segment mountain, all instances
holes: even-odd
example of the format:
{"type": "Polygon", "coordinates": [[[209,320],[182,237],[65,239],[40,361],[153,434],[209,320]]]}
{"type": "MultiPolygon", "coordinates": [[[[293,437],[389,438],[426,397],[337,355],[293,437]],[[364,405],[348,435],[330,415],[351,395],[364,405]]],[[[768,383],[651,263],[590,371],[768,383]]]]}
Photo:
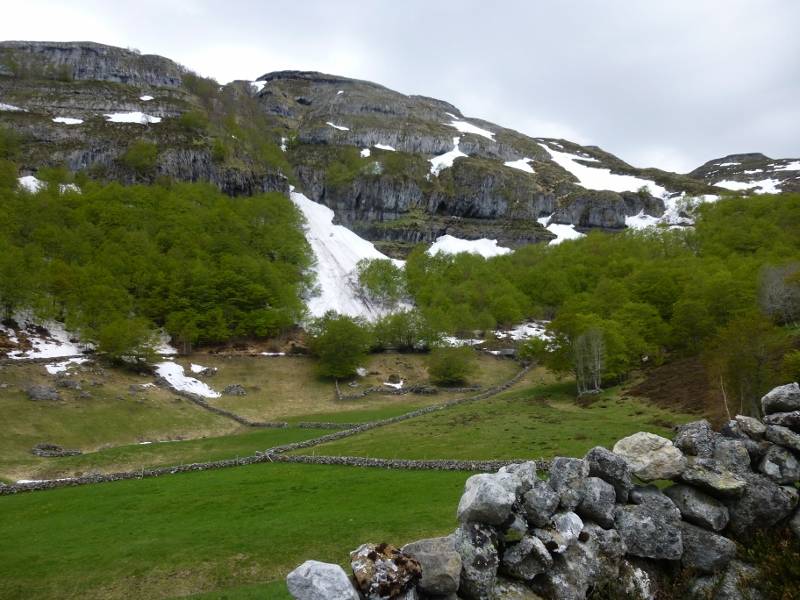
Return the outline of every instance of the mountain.
{"type": "Polygon", "coordinates": [[[762,155],[733,156],[710,162],[685,176],[653,168],[639,169],[596,146],[582,146],[563,139],[534,138],[490,122],[465,116],[454,105],[433,98],[401,94],[374,83],[314,72],[283,71],[220,86],[165,58],[88,42],[1,42],[0,47],[0,124],[19,141],[15,159],[22,175],[33,174],[45,167],[65,166],[70,172],[127,183],[175,180],[209,181],[231,196],[274,190],[288,193],[290,182],[311,199],[334,209],[336,221],[371,241],[384,253],[402,257],[412,245],[448,234],[461,239],[492,238],[505,247],[564,239],[593,228],[615,231],[663,220],[682,222],[678,199],[686,195],[707,197],[746,188],[744,183],[753,174],[773,182],[754,191],[797,190],[797,160],[773,161],[762,155]]]}

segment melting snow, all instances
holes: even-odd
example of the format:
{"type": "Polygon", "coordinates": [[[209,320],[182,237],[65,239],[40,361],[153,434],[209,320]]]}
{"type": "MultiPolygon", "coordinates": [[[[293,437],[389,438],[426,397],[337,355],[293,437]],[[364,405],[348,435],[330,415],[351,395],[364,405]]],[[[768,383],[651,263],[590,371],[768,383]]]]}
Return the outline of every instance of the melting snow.
{"type": "Polygon", "coordinates": [[[0,111],[17,112],[27,112],[27,110],[13,105],[2,103],[0,103],[0,111]]]}
{"type": "Polygon", "coordinates": [[[337,90],[337,95],[339,95],[343,94],[343,90],[339,90],[338,92],[337,90]]]}
{"type": "MultiPolygon", "coordinates": [[[[773,164],[773,169],[777,171],[789,171],[800,170],[800,161],[793,161],[786,164],[779,166],[774,166],[773,164]]],[[[747,173],[747,171],[744,172],[747,173]]]]}
{"type": "Polygon", "coordinates": [[[194,378],[184,375],[184,368],[180,365],[171,361],[166,361],[155,365],[157,374],[168,382],[173,388],[208,398],[217,398],[222,395],[217,392],[204,383],[194,378]]]}
{"type": "Polygon", "coordinates": [[[286,352],[261,352],[260,354],[261,356],[272,357],[281,357],[286,356],[286,352]]]}
{"type": "Polygon", "coordinates": [[[103,115],[107,118],[107,121],[117,123],[133,123],[142,124],[157,123],[161,122],[162,118],[145,114],[141,112],[137,111],[136,112],[118,113],[112,113],[103,115]]]}
{"type": "Polygon", "coordinates": [[[368,375],[368,371],[366,368],[362,367],[358,367],[356,370],[357,375],[360,377],[365,377],[368,375]]]}
{"type": "Polygon", "coordinates": [[[466,240],[457,238],[448,234],[440,237],[428,248],[427,253],[432,256],[439,253],[450,254],[467,253],[478,254],[486,258],[507,254],[513,252],[509,248],[498,246],[497,240],[483,238],[475,240],[466,240]]]}
{"type": "MultiPolygon", "coordinates": [[[[744,170],[743,173],[746,174],[750,175],[751,174],[755,174],[764,172],[764,169],[755,169],[753,170],[744,170]]],[[[779,170],[781,169],[776,169],[779,170]]]]}
{"type": "Polygon", "coordinates": [[[45,368],[48,373],[54,375],[62,372],[66,372],[72,364],[81,364],[88,362],[89,358],[75,357],[61,362],[45,364],[45,368]]]}
{"type": "Polygon", "coordinates": [[[712,184],[715,186],[720,187],[734,191],[750,190],[754,193],[759,194],[777,194],[781,192],[778,186],[782,183],[781,180],[768,178],[763,180],[756,180],[745,182],[729,180],[724,180],[712,184]]]}
{"type": "Polygon", "coordinates": [[[484,339],[470,339],[458,338],[454,336],[444,336],[440,339],[443,345],[451,347],[474,346],[481,345],[484,343],[484,339]]]}
{"type": "MultiPolygon", "coordinates": [[[[459,120],[455,117],[453,117],[454,120],[445,124],[455,128],[464,133],[470,133],[482,136],[493,141],[495,133],[489,131],[467,122],[459,120]]],[[[452,116],[449,112],[448,115],[452,116]]]]}
{"type": "Polygon", "coordinates": [[[597,162],[596,159],[584,157],[570,153],[557,151],[544,144],[538,144],[551,155],[553,161],[576,177],[579,181],[579,185],[587,189],[598,190],[608,190],[618,192],[631,191],[635,192],[644,187],[648,188],[652,196],[663,197],[667,195],[667,189],[649,180],[643,179],[630,175],[613,174],[610,169],[598,167],[590,167],[576,162],[579,160],[597,162]]]}
{"type": "Polygon", "coordinates": [[[718,163],[714,166],[721,167],[736,166],[740,164],[742,164],[738,162],[727,162],[723,163],[718,163]]]}
{"type": "Polygon", "coordinates": [[[256,88],[257,93],[261,92],[266,84],[266,81],[250,81],[251,85],[256,88]]]}
{"type": "Polygon", "coordinates": [[[550,340],[551,336],[547,333],[546,326],[547,322],[538,322],[535,321],[522,324],[510,330],[498,330],[494,332],[497,339],[510,339],[515,341],[519,341],[534,338],[546,340],[550,340]]]}
{"type": "Polygon", "coordinates": [[[288,139],[285,137],[281,137],[280,147],[281,151],[286,152],[287,150],[287,143],[288,139]]]}
{"type": "Polygon", "coordinates": [[[528,164],[534,160],[530,158],[524,158],[514,161],[508,161],[503,164],[506,166],[533,174],[535,170],[528,164]]]}
{"type": "Polygon", "coordinates": [[[207,367],[193,363],[190,364],[190,369],[192,373],[198,374],[203,372],[203,371],[207,369],[207,367]]]}
{"type": "Polygon", "coordinates": [[[657,225],[661,222],[660,218],[645,214],[644,209],[636,215],[626,217],[625,221],[628,228],[634,229],[638,230],[657,225]]]}
{"type": "MultiPolygon", "coordinates": [[[[318,294],[310,298],[307,305],[311,316],[318,317],[331,310],[343,315],[360,316],[371,319],[381,316],[385,311],[359,295],[356,279],[356,264],[363,259],[389,259],[370,243],[343,226],[333,224],[334,213],[330,208],[312,201],[301,193],[291,191],[290,196],[292,201],[299,208],[306,220],[305,233],[316,259],[314,270],[318,286],[318,294]]],[[[403,265],[402,261],[394,261],[397,265],[403,265]]]]}
{"type": "Polygon", "coordinates": [[[58,123],[69,125],[73,125],[82,124],[84,121],[78,118],[64,117],[57,117],[52,119],[53,122],[58,123]]]}
{"type": "Polygon", "coordinates": [[[171,338],[166,332],[162,331],[159,334],[158,339],[153,351],[162,356],[177,355],[178,351],[170,344],[171,338]]]}
{"type": "Polygon", "coordinates": [[[557,245],[566,240],[577,239],[585,235],[575,229],[574,225],[560,224],[549,224],[550,216],[538,218],[537,221],[549,231],[557,236],[557,237],[549,242],[549,245],[557,245]]]}
{"type": "Polygon", "coordinates": [[[330,122],[326,122],[326,124],[338,130],[347,131],[349,131],[349,128],[344,126],[333,124],[335,123],[330,122]]]}
{"type": "Polygon", "coordinates": [[[453,139],[454,149],[444,154],[429,159],[431,166],[430,173],[436,176],[444,169],[447,168],[452,167],[454,160],[460,157],[467,157],[467,154],[460,151],[459,147],[460,137],[454,137],[453,139]]]}
{"type": "Polygon", "coordinates": [[[360,155],[362,158],[366,158],[370,157],[371,153],[370,149],[369,148],[365,148],[360,151],[360,155]]]}
{"type": "MultiPolygon", "coordinates": [[[[29,175],[18,178],[18,184],[27,191],[31,193],[36,193],[42,190],[47,185],[33,175],[29,175]]],[[[59,192],[62,193],[70,192],[81,193],[80,188],[74,184],[71,183],[67,184],[59,184],[59,192]]]]}
{"type": "Polygon", "coordinates": [[[401,380],[399,383],[383,382],[383,385],[386,386],[393,388],[397,390],[402,389],[402,388],[404,384],[404,380],[401,380]]]}
{"type": "MultiPolygon", "coordinates": [[[[71,336],[61,323],[50,321],[38,323],[23,315],[15,315],[14,320],[22,326],[20,333],[24,333],[33,348],[29,350],[18,350],[7,353],[9,358],[17,359],[63,358],[81,354],[86,347],[70,341],[71,336]],[[42,333],[43,328],[48,333],[42,333]]],[[[20,337],[12,332],[14,338],[20,337]]],[[[7,333],[11,329],[3,328],[7,333]]],[[[15,343],[19,343],[18,338],[15,343]]]]}
{"type": "Polygon", "coordinates": [[[154,97],[149,95],[144,95],[139,97],[140,100],[146,102],[150,101],[154,99],[154,97]]]}
{"type": "Polygon", "coordinates": [[[381,150],[392,151],[396,151],[395,148],[389,145],[383,144],[374,144],[373,147],[374,147],[381,150]]]}

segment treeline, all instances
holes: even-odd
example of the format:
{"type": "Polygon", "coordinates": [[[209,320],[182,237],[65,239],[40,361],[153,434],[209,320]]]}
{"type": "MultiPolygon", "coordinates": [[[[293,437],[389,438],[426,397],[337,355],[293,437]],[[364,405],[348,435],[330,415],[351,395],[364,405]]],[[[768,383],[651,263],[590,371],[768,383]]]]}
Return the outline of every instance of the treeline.
{"type": "Polygon", "coordinates": [[[511,254],[487,260],[473,254],[428,256],[420,247],[409,256],[404,274],[395,272],[386,264],[379,275],[376,267],[363,268],[365,288],[375,297],[391,297],[394,290],[408,290],[428,328],[468,336],[531,318],[550,320],[555,343],[532,343],[528,349],[555,369],[575,373],[581,391],[593,391],[604,381],[619,381],[641,364],[658,364],[670,355],[702,355],[735,403],[750,402],[774,381],[800,375],[800,354],[793,350],[792,328],[800,317],[800,195],[780,195],[726,200],[700,206],[695,229],[631,231],[618,235],[592,233],[582,239],[552,247],[532,244],[511,254]]]}
{"type": "Polygon", "coordinates": [[[310,283],[305,274],[312,258],[301,228],[302,217],[289,200],[280,193],[233,199],[204,184],[188,184],[136,186],[100,185],[83,180],[81,193],[60,191],[57,180],[33,195],[9,185],[0,187],[0,307],[6,319],[21,309],[33,309],[38,315],[59,319],[114,356],[142,353],[156,328],[163,328],[187,351],[193,344],[220,342],[241,336],[271,336],[299,322],[305,310],[301,295],[310,283]]]}

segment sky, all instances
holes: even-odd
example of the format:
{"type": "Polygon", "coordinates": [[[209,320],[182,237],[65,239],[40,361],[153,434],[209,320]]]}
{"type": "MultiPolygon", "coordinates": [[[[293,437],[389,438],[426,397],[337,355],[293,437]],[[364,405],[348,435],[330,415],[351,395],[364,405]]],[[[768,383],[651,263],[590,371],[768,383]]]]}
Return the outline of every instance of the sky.
{"type": "Polygon", "coordinates": [[[468,116],[481,118],[538,137],[562,137],[579,143],[597,145],[638,167],[655,166],[684,173],[709,160],[729,154],[760,151],[774,158],[800,157],[800,3],[796,0],[499,0],[358,0],[226,0],[139,0],[128,3],[86,0],[0,0],[0,40],[89,40],[163,55],[219,82],[255,78],[270,71],[290,69],[314,70],[374,81],[407,94],[420,94],[447,100],[468,116]]]}

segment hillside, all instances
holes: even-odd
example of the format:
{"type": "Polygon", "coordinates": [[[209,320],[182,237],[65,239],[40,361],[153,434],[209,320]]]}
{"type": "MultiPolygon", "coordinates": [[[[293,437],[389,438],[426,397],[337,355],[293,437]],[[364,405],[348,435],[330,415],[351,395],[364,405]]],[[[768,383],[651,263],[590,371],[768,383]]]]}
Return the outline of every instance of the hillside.
{"type": "MultiPolygon", "coordinates": [[[[288,71],[264,74],[253,82],[240,81],[221,86],[165,58],[92,43],[4,42],[0,44],[0,126],[15,137],[20,148],[14,159],[22,175],[35,174],[44,167],[59,167],[94,178],[129,183],[161,180],[209,181],[231,196],[267,191],[287,192],[293,182],[304,195],[333,209],[337,220],[391,255],[402,256],[417,242],[431,242],[446,233],[461,239],[496,238],[501,246],[514,248],[529,243],[564,239],[595,228],[613,231],[657,221],[682,222],[677,199],[683,195],[713,197],[737,186],[713,184],[747,175],[709,173],[708,165],[685,176],[653,168],[639,169],[596,146],[581,146],[570,141],[528,137],[512,129],[462,114],[458,108],[442,100],[398,93],[374,83],[319,73],[288,71]],[[136,141],[153,145],[149,153],[134,145],[136,141]]],[[[797,184],[795,161],[774,162],[779,181],[762,191],[793,190],[797,184]]]]}

